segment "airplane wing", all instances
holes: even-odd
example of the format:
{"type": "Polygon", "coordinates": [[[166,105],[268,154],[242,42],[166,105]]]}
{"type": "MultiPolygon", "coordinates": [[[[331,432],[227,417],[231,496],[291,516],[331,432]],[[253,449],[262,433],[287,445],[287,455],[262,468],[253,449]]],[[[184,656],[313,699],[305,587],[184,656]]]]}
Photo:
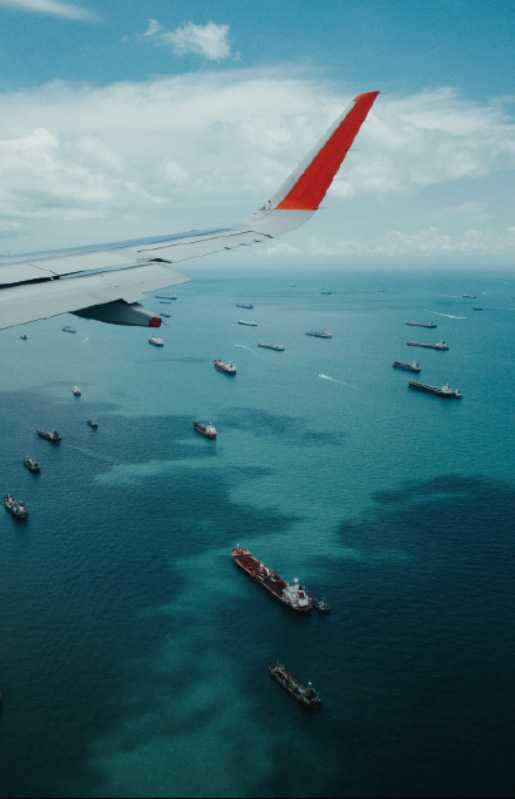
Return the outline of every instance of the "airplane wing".
{"type": "Polygon", "coordinates": [[[227,227],[49,252],[0,257],[0,330],[68,312],[81,316],[115,324],[138,325],[159,327],[162,320],[140,304],[145,293],[190,281],[173,268],[175,264],[188,259],[271,240],[304,224],[318,208],[379,92],[368,92],[358,96],[329,129],[267,203],[259,210],[241,222],[227,227]]]}

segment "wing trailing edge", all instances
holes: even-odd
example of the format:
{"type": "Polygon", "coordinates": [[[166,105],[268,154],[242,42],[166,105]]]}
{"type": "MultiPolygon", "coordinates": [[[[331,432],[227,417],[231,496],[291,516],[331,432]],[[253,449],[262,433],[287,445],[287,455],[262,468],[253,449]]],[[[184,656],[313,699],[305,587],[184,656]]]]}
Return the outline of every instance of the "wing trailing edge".
{"type": "Polygon", "coordinates": [[[242,222],[219,229],[185,233],[46,253],[34,253],[12,257],[0,257],[0,329],[22,324],[68,312],[116,324],[157,325],[156,316],[139,304],[145,293],[186,282],[190,279],[168,268],[185,260],[267,241],[302,226],[317,210],[379,93],[375,91],[360,94],[333,124],[264,206],[242,222]]]}

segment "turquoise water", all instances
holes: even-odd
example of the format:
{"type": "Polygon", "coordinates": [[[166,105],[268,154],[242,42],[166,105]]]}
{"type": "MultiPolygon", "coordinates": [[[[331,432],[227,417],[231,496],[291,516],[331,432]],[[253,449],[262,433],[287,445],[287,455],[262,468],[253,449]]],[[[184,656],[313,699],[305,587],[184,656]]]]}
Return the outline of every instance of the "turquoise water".
{"type": "Polygon", "coordinates": [[[439,272],[415,274],[282,272],[251,276],[196,267],[169,307],[149,298],[148,307],[173,313],[162,332],[164,348],[149,347],[145,330],[119,328],[66,316],[3,332],[0,338],[0,425],[3,489],[26,501],[31,515],[24,526],[0,512],[0,686],[5,702],[0,717],[0,796],[152,796],[512,796],[515,784],[513,676],[515,641],[513,506],[515,498],[514,362],[515,282],[511,275],[439,272]],[[297,618],[235,570],[229,551],[240,543],[286,579],[300,578],[314,594],[327,597],[332,614],[297,618]],[[319,714],[307,715],[268,675],[269,660],[280,660],[304,682],[311,680],[325,702],[319,714]],[[407,390],[408,374],[391,368],[393,359],[420,362],[422,381],[461,389],[463,401],[448,401],[407,390]],[[215,443],[193,433],[192,420],[213,421],[219,433],[215,443]],[[448,342],[448,353],[405,346],[407,339],[448,342]],[[35,437],[35,429],[57,427],[64,439],[57,447],[35,437]],[[213,369],[213,359],[234,360],[239,372],[233,379],[213,369]],[[41,462],[41,475],[31,475],[21,463],[27,453],[41,462]],[[437,331],[406,327],[405,322],[434,320],[437,331]],[[311,328],[331,330],[329,341],[304,335],[311,328]],[[284,344],[284,353],[256,347],[259,341],[284,344]],[[236,320],[256,318],[259,327],[239,326],[236,320]],[[91,415],[100,423],[96,432],[85,424],[91,415]],[[77,328],[75,336],[60,331],[66,323],[77,328]],[[254,310],[236,308],[236,302],[253,302],[254,310]]]}

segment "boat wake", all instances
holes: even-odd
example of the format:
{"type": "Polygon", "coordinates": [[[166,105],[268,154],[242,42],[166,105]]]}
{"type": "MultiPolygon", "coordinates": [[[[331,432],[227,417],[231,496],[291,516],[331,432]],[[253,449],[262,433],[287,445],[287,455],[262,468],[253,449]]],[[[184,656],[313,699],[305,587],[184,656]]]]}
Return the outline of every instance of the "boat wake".
{"type": "Polygon", "coordinates": [[[357,389],[358,387],[336,378],[331,377],[324,374],[319,374],[318,376],[323,379],[329,380],[329,381],[333,382],[350,387],[354,389],[357,389]]]}
{"type": "Polygon", "coordinates": [[[456,319],[461,319],[463,320],[468,318],[465,316],[459,316],[447,314],[439,312],[432,312],[436,315],[442,316],[447,318],[456,319]]]}
{"type": "Polygon", "coordinates": [[[251,348],[246,345],[243,345],[235,343],[234,347],[242,348],[247,350],[255,355],[257,355],[257,353],[251,348]]]}

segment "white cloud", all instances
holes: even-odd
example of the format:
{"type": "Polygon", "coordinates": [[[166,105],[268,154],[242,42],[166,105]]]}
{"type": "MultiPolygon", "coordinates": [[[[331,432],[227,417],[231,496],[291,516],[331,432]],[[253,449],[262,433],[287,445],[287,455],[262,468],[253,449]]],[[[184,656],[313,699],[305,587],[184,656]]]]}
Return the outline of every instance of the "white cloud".
{"type": "Polygon", "coordinates": [[[59,0],[0,0],[0,6],[4,6],[12,8],[16,10],[44,14],[71,19],[82,20],[89,20],[94,18],[93,13],[74,4],[64,3],[59,0]]]}
{"type": "Polygon", "coordinates": [[[148,29],[143,36],[153,38],[154,43],[158,46],[164,46],[171,47],[175,55],[182,56],[192,53],[202,56],[210,61],[220,61],[230,57],[230,45],[228,39],[229,25],[218,25],[210,21],[204,25],[197,25],[192,22],[184,23],[173,31],[167,31],[155,20],[150,20],[148,29]]]}
{"type": "Polygon", "coordinates": [[[512,259],[515,254],[515,227],[507,227],[499,236],[489,231],[474,229],[468,229],[458,234],[445,232],[436,227],[432,226],[411,234],[400,230],[391,230],[377,243],[372,244],[362,241],[344,240],[332,245],[313,239],[309,250],[312,255],[325,257],[333,260],[347,256],[387,259],[411,258],[419,256],[437,258],[458,256],[465,258],[484,256],[508,257],[512,259]]]}
{"type": "MultiPolygon", "coordinates": [[[[314,74],[282,68],[204,72],[96,87],[57,82],[31,90],[0,94],[2,137],[0,141],[0,214],[5,244],[12,223],[13,247],[22,250],[15,238],[22,223],[27,237],[22,249],[30,250],[158,234],[233,222],[250,214],[264,203],[357,92],[344,94],[314,74]]],[[[506,258],[515,256],[515,237],[505,229],[515,221],[507,218],[506,203],[496,186],[515,165],[514,125],[500,102],[474,103],[447,89],[404,97],[380,95],[321,210],[310,224],[270,248],[270,261],[275,257],[386,258],[411,254],[488,255],[489,251],[506,258]],[[414,216],[422,196],[426,205],[425,224],[414,216]],[[391,217],[399,203],[403,211],[391,217]],[[486,197],[485,180],[492,189],[486,197]]]]}

